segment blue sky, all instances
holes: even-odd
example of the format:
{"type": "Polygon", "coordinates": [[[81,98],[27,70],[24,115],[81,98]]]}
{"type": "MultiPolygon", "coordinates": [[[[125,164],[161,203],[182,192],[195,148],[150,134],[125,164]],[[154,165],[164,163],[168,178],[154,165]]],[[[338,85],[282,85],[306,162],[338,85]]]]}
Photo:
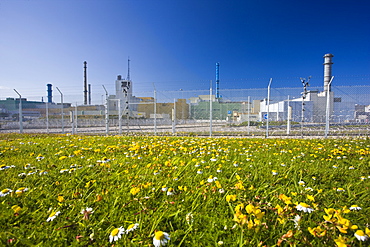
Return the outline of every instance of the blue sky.
{"type": "Polygon", "coordinates": [[[215,81],[215,63],[220,62],[220,89],[266,88],[270,77],[274,79],[271,87],[301,87],[300,77],[312,76],[311,85],[320,87],[323,83],[323,56],[327,53],[334,53],[333,64],[334,85],[370,85],[370,2],[366,0],[314,0],[310,1],[266,0],[259,1],[239,0],[104,0],[0,0],[0,99],[17,96],[12,88],[17,89],[24,97],[37,99],[46,94],[46,84],[50,83],[62,90],[64,94],[79,95],[83,101],[83,61],[88,61],[88,81],[92,86],[93,95],[102,95],[104,84],[110,93],[114,94],[114,82],[118,74],[127,77],[127,61],[130,56],[130,75],[134,85],[134,92],[152,91],[154,84],[158,90],[208,90],[210,80],[215,81]]]}

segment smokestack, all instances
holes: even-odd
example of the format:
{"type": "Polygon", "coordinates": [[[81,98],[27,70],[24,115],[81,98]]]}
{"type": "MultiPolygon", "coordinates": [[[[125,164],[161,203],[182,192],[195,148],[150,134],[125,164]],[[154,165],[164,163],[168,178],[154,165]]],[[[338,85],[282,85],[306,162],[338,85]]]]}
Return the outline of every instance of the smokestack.
{"type": "Polygon", "coordinates": [[[88,90],[87,89],[87,63],[88,62],[84,61],[84,105],[87,105],[88,90]]]}
{"type": "Polygon", "coordinates": [[[326,92],[330,92],[331,90],[329,83],[331,79],[332,75],[332,66],[333,62],[332,61],[332,57],[335,57],[331,54],[325,54],[324,57],[324,91],[326,92]]]}
{"type": "Polygon", "coordinates": [[[216,91],[215,95],[216,93],[216,98],[220,98],[219,91],[219,64],[217,61],[216,66],[216,91]]]}
{"type": "Polygon", "coordinates": [[[91,84],[88,84],[88,95],[89,105],[91,105],[91,84]]]}
{"type": "Polygon", "coordinates": [[[47,99],[48,97],[47,101],[48,103],[52,103],[52,84],[47,84],[47,99]]]}

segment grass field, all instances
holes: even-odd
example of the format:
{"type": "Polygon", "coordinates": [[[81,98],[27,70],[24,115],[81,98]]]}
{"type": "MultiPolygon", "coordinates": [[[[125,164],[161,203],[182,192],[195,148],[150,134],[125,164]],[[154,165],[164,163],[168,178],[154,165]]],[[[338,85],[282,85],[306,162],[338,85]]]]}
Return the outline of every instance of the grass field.
{"type": "Polygon", "coordinates": [[[359,139],[269,139],[115,136],[30,135],[6,134],[0,136],[0,246],[156,246],[161,243],[170,246],[369,246],[370,229],[370,140],[365,138],[359,139]]]}

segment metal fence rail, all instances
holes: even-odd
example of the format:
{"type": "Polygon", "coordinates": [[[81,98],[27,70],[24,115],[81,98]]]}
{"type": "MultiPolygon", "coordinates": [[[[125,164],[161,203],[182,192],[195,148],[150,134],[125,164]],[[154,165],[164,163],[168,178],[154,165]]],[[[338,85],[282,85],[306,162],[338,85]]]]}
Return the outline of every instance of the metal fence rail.
{"type": "MultiPolygon", "coordinates": [[[[281,137],[290,136],[296,137],[315,136],[321,137],[338,136],[369,135],[370,123],[370,86],[332,86],[330,92],[324,91],[323,87],[308,88],[306,92],[301,88],[276,88],[240,89],[220,90],[218,99],[212,90],[168,91],[137,92],[135,96],[126,94],[126,98],[122,99],[107,95],[100,105],[86,105],[77,101],[63,102],[62,96],[60,102],[42,102],[28,101],[22,97],[0,101],[0,133],[13,132],[30,133],[113,134],[126,134],[135,133],[152,134],[217,135],[281,137]]],[[[64,95],[65,99],[73,96],[64,95]]]]}

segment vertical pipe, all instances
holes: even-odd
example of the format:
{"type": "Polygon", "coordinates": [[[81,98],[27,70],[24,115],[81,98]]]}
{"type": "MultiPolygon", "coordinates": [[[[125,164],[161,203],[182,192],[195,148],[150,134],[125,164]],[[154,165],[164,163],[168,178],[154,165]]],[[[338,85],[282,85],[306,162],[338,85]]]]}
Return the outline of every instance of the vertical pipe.
{"type": "Polygon", "coordinates": [[[325,54],[324,57],[324,91],[326,92],[331,91],[329,83],[331,79],[332,75],[332,66],[333,62],[332,61],[332,57],[335,57],[331,54],[325,54]]]}
{"type": "Polygon", "coordinates": [[[217,61],[216,66],[216,99],[220,98],[219,91],[219,64],[217,61]]]}
{"type": "Polygon", "coordinates": [[[87,77],[87,63],[88,62],[84,61],[84,87],[84,105],[87,105],[88,99],[88,92],[87,77]]]}
{"type": "Polygon", "coordinates": [[[47,101],[48,103],[52,103],[52,84],[47,84],[47,101]]]}

